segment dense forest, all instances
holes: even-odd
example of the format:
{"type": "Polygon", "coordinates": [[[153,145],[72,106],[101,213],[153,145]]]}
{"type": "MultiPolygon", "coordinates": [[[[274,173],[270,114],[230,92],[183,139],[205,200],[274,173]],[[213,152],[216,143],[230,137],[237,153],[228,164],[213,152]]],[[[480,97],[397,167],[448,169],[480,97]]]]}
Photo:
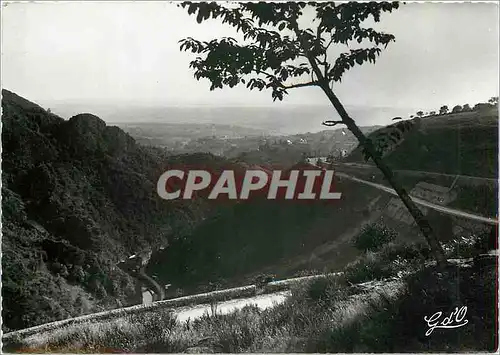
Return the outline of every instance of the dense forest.
{"type": "Polygon", "coordinates": [[[155,191],[158,178],[170,165],[195,164],[208,164],[213,168],[222,167],[226,161],[208,154],[195,154],[170,157],[161,149],[141,146],[119,128],[108,126],[99,118],[90,114],[80,114],[67,120],[57,116],[7,90],[2,90],[2,110],[2,212],[2,266],[3,330],[8,331],[91,312],[140,302],[136,289],[136,281],[115,266],[119,260],[144,249],[153,249],[176,237],[186,236],[212,209],[200,199],[173,202],[160,199],[155,191]]]}

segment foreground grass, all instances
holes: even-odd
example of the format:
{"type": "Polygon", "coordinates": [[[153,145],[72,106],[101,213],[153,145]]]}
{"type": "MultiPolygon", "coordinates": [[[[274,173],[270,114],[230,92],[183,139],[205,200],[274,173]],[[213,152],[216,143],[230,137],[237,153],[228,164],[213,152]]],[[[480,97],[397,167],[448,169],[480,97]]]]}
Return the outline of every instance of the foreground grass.
{"type": "MultiPolygon", "coordinates": [[[[437,351],[441,352],[492,351],[496,349],[496,312],[495,293],[496,265],[451,266],[445,270],[438,270],[433,266],[426,266],[426,249],[415,246],[389,244],[377,252],[367,252],[361,259],[347,266],[343,277],[329,277],[301,284],[292,289],[292,294],[285,302],[270,309],[263,310],[250,306],[228,315],[213,314],[185,323],[179,323],[169,310],[158,310],[153,312],[125,316],[119,319],[96,323],[87,323],[32,336],[7,345],[3,351],[27,352],[76,353],[158,352],[162,353],[265,352],[416,352],[437,351]],[[423,318],[441,310],[447,316],[455,307],[468,306],[468,325],[455,329],[436,329],[430,337],[424,336],[428,328],[423,318]]],[[[471,240],[463,237],[448,248],[450,256],[467,257],[478,252],[471,240]]]]}
{"type": "Polygon", "coordinates": [[[385,291],[364,293],[352,288],[345,287],[345,281],[334,278],[328,278],[295,288],[290,299],[272,309],[262,310],[254,306],[248,306],[234,313],[225,315],[206,315],[191,322],[180,323],[167,311],[127,316],[118,320],[96,323],[81,324],[76,327],[56,330],[46,334],[33,336],[16,345],[15,352],[69,352],[78,353],[97,352],[106,353],[129,352],[156,352],[167,353],[190,352],[266,352],[295,351],[305,348],[308,339],[316,338],[319,334],[317,330],[339,326],[364,313],[370,303],[376,303],[395,296],[398,289],[395,283],[385,291]]]}

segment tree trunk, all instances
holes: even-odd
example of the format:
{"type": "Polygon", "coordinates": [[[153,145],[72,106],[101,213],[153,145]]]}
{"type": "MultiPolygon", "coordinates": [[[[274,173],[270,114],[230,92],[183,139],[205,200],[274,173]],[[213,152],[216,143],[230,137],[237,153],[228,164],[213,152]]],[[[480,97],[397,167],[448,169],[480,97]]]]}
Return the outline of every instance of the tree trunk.
{"type": "Polygon", "coordinates": [[[344,107],[330,88],[328,84],[316,63],[314,58],[308,58],[315,73],[319,80],[320,86],[340,116],[342,121],[358,140],[360,144],[364,147],[367,153],[373,160],[402,201],[416,222],[430,247],[433,254],[437,262],[438,266],[443,267],[448,263],[441,245],[434,233],[429,223],[421,211],[411,199],[405,190],[395,179],[392,170],[387,166],[373,146],[372,142],[363,134],[353,119],[349,117],[344,107]]]}

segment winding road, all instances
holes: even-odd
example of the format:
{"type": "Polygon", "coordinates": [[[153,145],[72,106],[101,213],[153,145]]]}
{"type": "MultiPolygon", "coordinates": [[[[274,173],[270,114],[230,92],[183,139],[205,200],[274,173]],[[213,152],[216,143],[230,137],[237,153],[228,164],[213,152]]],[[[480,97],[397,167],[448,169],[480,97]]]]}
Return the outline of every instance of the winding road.
{"type": "MultiPolygon", "coordinates": [[[[485,223],[492,225],[498,225],[498,219],[491,218],[447,207],[435,204],[422,199],[416,197],[410,196],[410,197],[416,204],[424,206],[446,214],[465,218],[485,223]]],[[[395,190],[386,186],[368,181],[361,179],[355,177],[341,172],[335,172],[336,176],[344,178],[360,183],[371,186],[378,189],[389,193],[393,195],[398,196],[395,190]]]]}
{"type": "MultiPolygon", "coordinates": [[[[458,178],[465,181],[477,184],[497,184],[499,180],[492,178],[481,177],[466,175],[462,175],[433,172],[417,170],[412,170],[396,169],[392,171],[399,174],[415,176],[426,176],[441,177],[458,178]]],[[[342,162],[344,163],[334,162],[332,166],[341,168],[344,167],[354,169],[369,170],[373,170],[380,173],[378,169],[375,165],[359,163],[350,163],[342,162]]]]}

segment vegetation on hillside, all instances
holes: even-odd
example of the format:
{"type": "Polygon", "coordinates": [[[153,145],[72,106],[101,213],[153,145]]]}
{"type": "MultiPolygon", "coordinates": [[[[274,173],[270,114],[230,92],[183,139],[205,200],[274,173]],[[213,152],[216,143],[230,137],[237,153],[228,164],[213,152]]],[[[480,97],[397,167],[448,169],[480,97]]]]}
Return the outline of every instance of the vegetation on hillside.
{"type": "Polygon", "coordinates": [[[144,249],[153,249],[164,244],[170,239],[188,234],[209,212],[209,207],[198,200],[169,203],[160,199],[156,193],[157,178],[170,164],[208,164],[215,168],[227,163],[223,160],[204,154],[170,157],[160,149],[138,146],[131,137],[116,127],[108,126],[96,116],[83,114],[65,120],[8,91],[3,89],[2,110],[2,266],[3,330],[9,331],[99,310],[137,303],[141,301],[136,289],[136,282],[115,266],[119,260],[144,249]]]}
{"type": "MultiPolygon", "coordinates": [[[[163,283],[171,283],[173,286],[189,290],[210,282],[217,282],[232,285],[246,275],[251,274],[261,269],[275,268],[293,258],[310,253],[313,249],[327,242],[335,241],[347,231],[356,227],[366,217],[358,207],[366,205],[377,195],[377,191],[364,186],[359,187],[348,181],[344,181],[335,185],[335,190],[343,193],[342,201],[323,200],[313,201],[276,201],[256,199],[220,210],[216,217],[205,221],[198,226],[188,238],[176,240],[168,248],[156,254],[148,266],[148,273],[156,275],[163,283]]],[[[348,260],[347,256],[332,261],[339,269],[348,260]]],[[[278,275],[284,277],[291,275],[278,275]]]]}
{"type": "MultiPolygon", "coordinates": [[[[123,132],[106,126],[94,116],[81,116],[65,121],[4,90],[3,109],[3,139],[2,242],[3,322],[5,331],[137,302],[135,281],[115,267],[116,262],[141,248],[159,245],[169,239],[170,245],[149,267],[161,279],[194,290],[198,287],[224,286],[224,282],[301,253],[331,240],[335,225],[355,226],[364,215],[355,208],[368,204],[377,192],[342,181],[336,188],[347,195],[348,205],[338,206],[319,201],[304,204],[263,201],[256,200],[248,204],[224,205],[212,212],[214,217],[202,221],[210,209],[199,201],[170,204],[156,199],[154,181],[166,166],[189,164],[222,167],[226,161],[207,155],[168,156],[158,149],[139,147],[123,132]],[[174,234],[185,238],[171,239],[174,234]]],[[[364,228],[353,243],[360,250],[345,260],[360,256],[352,263],[341,261],[332,268],[344,271],[344,277],[317,281],[294,290],[292,297],[283,304],[265,311],[250,307],[230,315],[207,316],[186,324],[178,323],[169,312],[129,316],[116,320],[83,324],[58,330],[41,348],[25,339],[12,339],[4,345],[6,350],[65,352],[148,352],[279,351],[298,352],[373,351],[490,350],[494,348],[494,269],[489,266],[478,266],[437,274],[433,268],[424,265],[431,251],[422,245],[400,245],[394,232],[377,224],[364,228]],[[426,338],[421,319],[439,307],[445,311],[459,305],[457,299],[468,304],[470,326],[441,337],[426,338]],[[367,293],[352,285],[378,280],[378,291],[365,303],[356,298],[367,293]],[[398,278],[410,288],[394,297],[391,278],[398,278]],[[451,293],[453,285],[461,285],[457,293],[451,293]]],[[[448,257],[471,257],[496,247],[492,238],[463,235],[443,245],[448,257]]]]}
{"type": "MultiPolygon", "coordinates": [[[[312,156],[325,156],[329,154],[339,156],[342,150],[349,152],[357,146],[357,139],[349,132],[344,132],[340,130],[326,130],[314,133],[305,133],[283,136],[266,135],[262,132],[258,133],[254,132],[250,129],[232,126],[203,124],[195,125],[191,124],[145,123],[128,124],[119,125],[140,144],[164,148],[173,154],[209,153],[231,159],[243,160],[248,163],[257,164],[270,164],[291,165],[297,162],[303,153],[312,156]]],[[[369,133],[378,127],[361,127],[362,131],[369,133]]]]}
{"type": "MultiPolygon", "coordinates": [[[[193,165],[221,169],[229,164],[226,160],[205,154],[169,156],[163,150],[137,145],[128,135],[113,127],[108,127],[94,115],[80,115],[66,121],[4,89],[3,96],[3,177],[2,197],[3,259],[3,288],[4,332],[91,312],[138,303],[137,282],[115,266],[118,261],[143,249],[153,250],[168,240],[170,247],[155,255],[147,270],[150,275],[156,275],[161,282],[173,284],[175,289],[191,292],[206,290],[212,283],[222,287],[241,283],[241,278],[309,253],[319,246],[332,241],[367,217],[359,206],[366,206],[377,194],[376,190],[340,180],[335,188],[343,193],[345,203],[339,204],[318,201],[303,203],[288,203],[281,201],[254,201],[250,203],[224,204],[215,209],[201,200],[168,202],[157,198],[155,185],[158,177],[168,166],[193,165]]],[[[459,194],[460,204],[477,200],[484,201],[477,210],[497,211],[495,206],[480,188],[470,196],[471,190],[459,194]]],[[[351,248],[334,257],[329,266],[339,270],[358,254],[351,248]]],[[[371,227],[360,241],[362,250],[377,250],[379,242],[374,243],[370,236],[380,229],[371,227]]],[[[383,237],[380,242],[393,239],[383,237]]]]}
{"type": "MultiPolygon", "coordinates": [[[[426,117],[440,115],[440,116],[457,113],[464,112],[482,112],[487,111],[491,109],[498,109],[498,97],[491,97],[487,103],[483,102],[475,104],[472,109],[469,104],[459,105],[455,105],[450,112],[448,105],[441,106],[438,112],[434,111],[425,112],[419,111],[415,114],[419,117],[426,117]]],[[[411,118],[415,117],[412,114],[410,117],[411,118]]],[[[401,117],[397,117],[397,119],[401,119],[401,117]]]]}
{"type": "MultiPolygon", "coordinates": [[[[4,345],[4,350],[14,350],[26,352],[40,351],[56,353],[71,352],[86,353],[90,352],[113,353],[133,352],[162,353],[179,353],[306,352],[310,353],[359,352],[427,352],[494,351],[497,347],[495,287],[496,269],[494,264],[468,263],[439,270],[428,264],[429,249],[420,244],[405,244],[386,243],[376,252],[367,251],[359,260],[345,268],[344,276],[333,276],[299,284],[292,289],[291,295],[281,304],[263,311],[251,305],[230,314],[218,314],[215,307],[200,318],[180,323],[169,310],[129,315],[118,319],[69,326],[50,334],[14,339],[4,345]],[[423,319],[439,311],[448,316],[454,308],[467,305],[466,326],[454,329],[435,329],[429,337],[424,334],[430,329],[423,319]]],[[[491,237],[486,234],[454,243],[453,249],[446,246],[447,256],[467,258],[489,250],[491,237]]]]}
{"type": "MultiPolygon", "coordinates": [[[[385,133],[386,129],[381,129],[370,134],[369,138],[374,140],[375,144],[382,145],[387,152],[385,158],[389,165],[395,169],[418,170],[451,174],[457,174],[484,177],[496,177],[498,164],[497,150],[498,146],[498,112],[494,107],[489,109],[476,112],[463,112],[420,119],[421,123],[417,125],[406,134],[399,134],[392,143],[386,136],[387,145],[379,144],[380,133],[385,133]]],[[[362,148],[358,146],[344,161],[348,162],[360,162],[364,160],[362,148]]],[[[412,123],[414,121],[400,121],[399,123],[408,122],[412,123]]]]}

